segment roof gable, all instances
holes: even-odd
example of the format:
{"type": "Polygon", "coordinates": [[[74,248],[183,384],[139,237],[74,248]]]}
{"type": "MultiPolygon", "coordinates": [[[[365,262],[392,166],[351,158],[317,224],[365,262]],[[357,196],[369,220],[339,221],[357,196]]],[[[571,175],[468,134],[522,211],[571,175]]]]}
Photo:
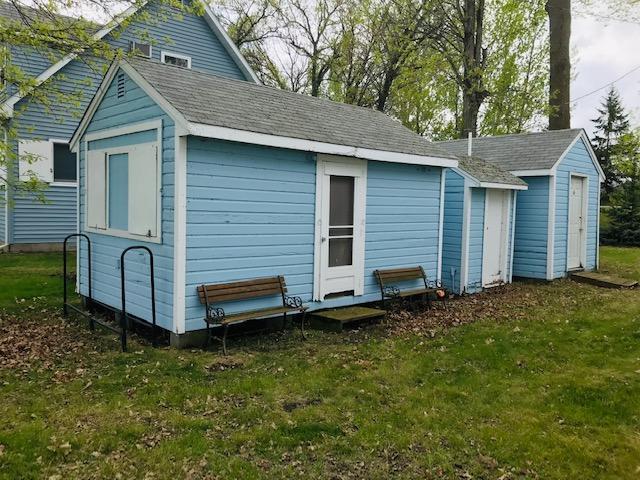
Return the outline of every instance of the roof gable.
{"type": "Polygon", "coordinates": [[[143,59],[129,59],[112,66],[71,141],[75,147],[118,68],[124,71],[159,105],[174,119],[179,134],[186,134],[301,150],[394,162],[453,167],[458,166],[455,158],[381,112],[240,81],[171,66],[143,59]]]}
{"type": "Polygon", "coordinates": [[[527,189],[527,183],[509,172],[502,169],[496,165],[486,161],[480,157],[472,156],[470,157],[465,155],[458,157],[459,163],[457,170],[465,176],[469,177],[481,187],[498,187],[518,189],[527,189]]]}
{"type": "MultiPolygon", "coordinates": [[[[261,83],[217,19],[210,7],[205,5],[205,13],[203,18],[211,34],[219,43],[221,48],[209,48],[194,39],[194,25],[185,26],[168,25],[162,28],[160,17],[168,15],[164,13],[158,16],[154,11],[152,17],[156,19],[154,24],[150,25],[149,29],[159,29],[158,36],[163,40],[174,35],[191,38],[189,48],[193,50],[190,55],[199,55],[204,62],[226,62],[229,75],[236,71],[250,82],[261,83]]],[[[122,33],[116,33],[121,23],[126,19],[135,15],[140,12],[140,8],[151,9],[158,8],[157,2],[149,2],[141,7],[131,7],[119,15],[118,19],[96,32],[93,38],[100,39],[105,38],[117,47],[126,48],[129,38],[135,38],[134,31],[142,27],[133,20],[122,33]]],[[[36,76],[36,84],[39,85],[57,73],[76,58],[78,54],[70,54],[61,58],[55,63],[50,65],[36,76]]],[[[11,115],[14,107],[25,96],[15,93],[1,107],[7,115],[11,115]]],[[[183,53],[185,46],[174,43],[165,49],[174,53],[183,53]]],[[[14,20],[15,15],[9,9],[6,13],[10,19],[14,20]]],[[[203,30],[195,25],[202,36],[203,30]]],[[[159,57],[161,52],[157,51],[155,56],[159,57]]],[[[0,8],[0,16],[4,11],[0,8]]]]}
{"type": "MultiPolygon", "coordinates": [[[[576,142],[582,139],[591,155],[592,160],[603,178],[603,173],[584,130],[580,129],[568,129],[533,133],[515,134],[490,137],[480,137],[472,139],[472,148],[474,155],[481,157],[485,160],[519,176],[524,176],[533,172],[551,175],[554,169],[576,142]]],[[[455,140],[435,143],[439,146],[456,155],[466,155],[468,148],[468,140],[455,140]]]]}

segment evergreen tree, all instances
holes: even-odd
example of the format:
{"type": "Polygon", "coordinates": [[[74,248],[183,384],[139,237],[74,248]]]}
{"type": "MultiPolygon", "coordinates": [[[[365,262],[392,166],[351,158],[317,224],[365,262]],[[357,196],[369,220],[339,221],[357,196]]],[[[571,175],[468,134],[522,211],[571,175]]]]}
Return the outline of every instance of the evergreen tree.
{"type": "Polygon", "coordinates": [[[606,177],[605,181],[602,185],[602,195],[605,202],[609,199],[615,187],[620,184],[622,180],[620,172],[613,159],[629,152],[622,151],[628,144],[619,141],[622,137],[630,132],[629,115],[624,109],[619,94],[613,86],[602,102],[601,107],[597,110],[599,114],[598,118],[594,119],[595,131],[593,140],[595,152],[606,177]]]}
{"type": "Polygon", "coordinates": [[[640,137],[633,133],[627,133],[619,138],[617,146],[618,153],[613,156],[612,161],[617,167],[620,179],[620,184],[616,186],[610,197],[611,207],[608,212],[610,219],[609,225],[602,233],[603,242],[622,245],[640,246],[640,137]]]}

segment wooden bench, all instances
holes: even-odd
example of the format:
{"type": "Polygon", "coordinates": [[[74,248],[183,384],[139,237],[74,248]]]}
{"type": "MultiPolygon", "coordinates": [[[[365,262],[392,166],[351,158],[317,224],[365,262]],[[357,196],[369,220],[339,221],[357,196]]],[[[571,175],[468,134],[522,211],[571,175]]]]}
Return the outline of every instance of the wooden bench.
{"type": "Polygon", "coordinates": [[[446,291],[436,282],[428,280],[425,272],[422,266],[392,269],[376,270],[374,272],[380,287],[382,302],[384,307],[386,300],[400,300],[398,299],[414,296],[423,296],[427,301],[428,307],[431,308],[431,296],[433,296],[442,303],[443,307],[446,308],[446,291]],[[412,280],[422,280],[424,286],[402,288],[397,284],[412,280]]]}
{"type": "Polygon", "coordinates": [[[304,329],[305,313],[308,307],[304,305],[300,297],[288,296],[284,276],[274,276],[229,283],[202,285],[197,287],[200,303],[206,305],[206,316],[204,320],[207,327],[207,339],[206,346],[209,346],[212,336],[212,327],[224,326],[224,330],[222,340],[223,352],[226,356],[226,342],[228,327],[233,324],[280,315],[284,316],[284,325],[286,326],[287,313],[302,313],[301,326],[302,337],[306,339],[304,329]],[[281,297],[282,305],[244,311],[227,315],[220,305],[225,303],[274,296],[281,297]]]}

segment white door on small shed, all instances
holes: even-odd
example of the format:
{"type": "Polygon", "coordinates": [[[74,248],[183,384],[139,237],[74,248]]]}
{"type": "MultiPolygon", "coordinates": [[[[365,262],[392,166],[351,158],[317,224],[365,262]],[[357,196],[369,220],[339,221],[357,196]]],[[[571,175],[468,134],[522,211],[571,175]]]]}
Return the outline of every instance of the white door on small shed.
{"type": "Polygon", "coordinates": [[[482,270],[483,287],[491,287],[507,281],[507,235],[509,223],[509,206],[510,190],[494,189],[486,189],[482,270]]]}
{"type": "Polygon", "coordinates": [[[584,268],[583,259],[586,246],[586,227],[586,214],[585,207],[586,193],[585,189],[586,181],[585,177],[571,175],[570,180],[569,203],[568,236],[567,241],[567,268],[570,270],[584,268]]]}
{"type": "Polygon", "coordinates": [[[348,159],[341,161],[340,157],[327,156],[318,158],[318,209],[317,216],[318,220],[319,248],[317,252],[319,273],[317,289],[317,299],[322,300],[329,294],[362,295],[364,286],[364,243],[366,179],[366,161],[348,159]]]}

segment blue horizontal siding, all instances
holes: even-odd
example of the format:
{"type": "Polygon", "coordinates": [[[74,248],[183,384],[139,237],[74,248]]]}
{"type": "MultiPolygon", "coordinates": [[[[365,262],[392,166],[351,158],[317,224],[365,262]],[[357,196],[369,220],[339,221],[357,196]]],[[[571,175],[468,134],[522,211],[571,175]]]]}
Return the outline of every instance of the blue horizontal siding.
{"type": "Polygon", "coordinates": [[[6,195],[6,186],[0,186],[0,245],[7,243],[6,233],[7,221],[7,211],[8,205],[6,195]]]}
{"type": "Polygon", "coordinates": [[[55,243],[62,242],[67,235],[76,231],[76,187],[50,185],[44,192],[46,203],[43,203],[32,194],[27,194],[14,196],[14,202],[11,207],[13,218],[13,234],[12,243],[39,243],[48,242],[55,243]]]}
{"type": "MultiPolygon", "coordinates": [[[[374,269],[416,265],[423,265],[431,277],[435,279],[437,263],[440,169],[369,162],[368,169],[364,296],[312,302],[314,274],[315,198],[316,166],[314,156],[308,153],[220,141],[189,138],[187,170],[187,248],[186,331],[204,328],[204,310],[196,295],[196,287],[203,283],[217,283],[281,274],[286,277],[290,295],[300,295],[314,309],[379,300],[379,291],[373,275],[374,269]]],[[[278,303],[278,298],[233,303],[223,306],[229,312],[278,303]]]]}
{"type": "Polygon", "coordinates": [[[522,178],[528,185],[528,190],[519,192],[517,198],[514,253],[513,266],[513,276],[541,279],[546,279],[547,261],[548,221],[549,203],[549,187],[550,177],[546,176],[522,178]]]}
{"type": "Polygon", "coordinates": [[[462,258],[464,198],[465,179],[459,174],[452,170],[447,170],[445,180],[445,198],[443,232],[443,240],[442,281],[444,286],[457,293],[461,293],[464,289],[464,279],[461,278],[462,258]]]}
{"type": "Polygon", "coordinates": [[[588,197],[586,262],[585,269],[592,270],[596,268],[596,260],[599,241],[598,236],[598,197],[600,193],[599,174],[582,139],[580,139],[566,155],[559,164],[556,173],[556,210],[554,244],[554,278],[560,278],[567,275],[567,262],[569,207],[569,194],[570,178],[572,173],[588,175],[588,197]]]}
{"type": "Polygon", "coordinates": [[[484,239],[484,223],[485,199],[486,189],[482,188],[471,188],[471,210],[470,221],[469,244],[468,275],[467,292],[474,293],[482,290],[483,243],[484,239]]]}
{"type": "MultiPolygon", "coordinates": [[[[88,133],[107,128],[114,128],[127,123],[133,115],[142,120],[163,119],[162,146],[162,201],[161,205],[162,239],[160,244],[146,242],[142,239],[134,240],[116,237],[104,234],[90,233],[85,230],[85,208],[86,202],[84,194],[86,146],[81,141],[80,176],[80,223],[82,231],[88,234],[92,241],[93,295],[95,299],[116,309],[120,309],[121,299],[119,260],[123,249],[133,245],[145,245],[153,251],[155,272],[158,324],[166,329],[173,329],[173,273],[174,159],[174,126],[172,121],[148,96],[142,108],[145,118],[140,118],[139,105],[130,101],[132,96],[138,96],[139,92],[134,83],[126,76],[126,93],[124,98],[118,99],[112,83],[96,113],[97,122],[89,124],[88,133]],[[105,117],[104,111],[109,111],[109,117],[105,117]]],[[[126,291],[128,312],[147,321],[151,321],[150,289],[146,254],[132,252],[127,254],[126,291]]],[[[83,295],[88,295],[86,248],[81,244],[80,289],[83,295]]],[[[118,136],[92,145],[100,148],[120,146],[126,141],[118,136]]],[[[131,135],[126,137],[129,145],[149,140],[144,136],[131,135]]]]}

